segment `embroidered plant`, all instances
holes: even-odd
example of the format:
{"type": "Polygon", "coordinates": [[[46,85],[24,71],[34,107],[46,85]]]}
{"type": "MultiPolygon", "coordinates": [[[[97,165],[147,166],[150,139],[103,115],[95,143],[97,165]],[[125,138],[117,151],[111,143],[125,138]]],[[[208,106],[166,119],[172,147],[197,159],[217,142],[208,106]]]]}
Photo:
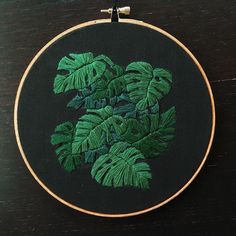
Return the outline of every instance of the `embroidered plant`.
{"type": "Polygon", "coordinates": [[[149,188],[149,182],[152,177],[150,167],[146,160],[150,158],[155,158],[167,149],[169,143],[174,137],[175,127],[175,106],[164,112],[160,113],[159,105],[162,98],[170,92],[172,81],[172,76],[170,72],[164,69],[158,68],[154,68],[149,64],[145,62],[132,62],[125,69],[120,66],[113,63],[111,59],[104,55],[94,57],[92,52],[80,54],[70,54],[69,57],[65,57],[60,60],[58,67],[59,74],[55,77],[54,84],[54,94],[64,93],[72,90],[77,92],[76,96],[69,102],[67,106],[76,110],[81,109],[85,109],[85,114],[79,117],[76,123],[68,121],[59,125],[55,128],[55,132],[51,137],[51,143],[56,147],[55,151],[59,162],[69,173],[85,163],[91,164],[91,175],[100,185],[117,188],[118,187],[130,186],[145,189],[149,188]]]}

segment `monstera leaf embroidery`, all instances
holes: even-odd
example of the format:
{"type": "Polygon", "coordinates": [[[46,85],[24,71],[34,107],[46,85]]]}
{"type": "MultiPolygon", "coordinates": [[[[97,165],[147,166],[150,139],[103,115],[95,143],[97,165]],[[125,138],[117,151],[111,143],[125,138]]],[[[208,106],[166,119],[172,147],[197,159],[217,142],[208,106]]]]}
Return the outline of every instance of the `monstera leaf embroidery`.
{"type": "Polygon", "coordinates": [[[94,164],[92,168],[91,173],[92,177],[99,183],[105,186],[121,187],[126,186],[131,186],[139,188],[144,188],[144,189],[149,187],[149,180],[151,177],[150,168],[148,164],[143,161],[145,159],[143,155],[139,150],[134,147],[129,146],[127,143],[119,142],[111,147],[108,154],[103,155],[98,158],[94,164]]]}
{"type": "Polygon", "coordinates": [[[78,109],[84,107],[89,109],[96,108],[101,108],[105,106],[106,106],[106,100],[104,99],[100,99],[94,100],[93,96],[94,94],[94,92],[87,89],[85,89],[80,92],[80,95],[76,95],[67,105],[67,107],[72,107],[70,108],[78,109]]]}
{"type": "Polygon", "coordinates": [[[142,110],[138,110],[136,106],[136,104],[131,102],[130,99],[126,99],[123,101],[125,101],[123,105],[114,108],[114,113],[117,114],[124,116],[126,118],[140,118],[147,115],[148,114],[153,113],[155,114],[159,112],[159,104],[157,103],[153,106],[148,109],[142,110]]]}
{"type": "Polygon", "coordinates": [[[99,57],[94,57],[90,51],[89,53],[79,54],[72,54],[74,53],[69,54],[70,58],[68,57],[63,57],[59,63],[58,70],[68,71],[64,74],[58,74],[55,79],[54,84],[54,93],[60,93],[70,91],[68,90],[79,89],[77,90],[83,89],[92,84],[97,80],[101,78],[106,69],[106,64],[112,66],[113,64],[111,60],[107,57],[103,55],[97,56],[99,57]]]}
{"type": "Polygon", "coordinates": [[[73,153],[80,153],[88,150],[92,150],[102,146],[104,142],[101,138],[104,132],[106,136],[106,142],[110,141],[112,137],[111,132],[112,127],[118,135],[122,132],[121,127],[122,122],[123,124],[123,117],[113,114],[113,108],[110,106],[106,106],[105,108],[97,109],[87,109],[88,114],[82,116],[79,120],[76,126],[76,130],[74,140],[72,147],[73,153]]]}
{"type": "Polygon", "coordinates": [[[55,128],[55,132],[56,133],[51,136],[51,142],[52,144],[57,146],[56,150],[55,151],[59,158],[58,159],[59,163],[64,166],[65,169],[70,172],[75,169],[76,169],[77,166],[81,164],[81,155],[78,153],[72,153],[72,143],[74,139],[74,136],[75,132],[73,124],[70,122],[66,122],[59,125],[55,128]]]}
{"type": "Polygon", "coordinates": [[[170,92],[172,80],[172,75],[166,70],[158,68],[154,69],[152,67],[149,63],[143,62],[133,62],[127,66],[126,70],[128,73],[124,76],[127,81],[127,89],[129,93],[130,98],[136,105],[139,110],[143,110],[147,108],[156,104],[162,98],[170,92]]]}
{"type": "Polygon", "coordinates": [[[126,124],[127,128],[126,132],[123,135],[123,139],[130,144],[138,149],[147,157],[154,157],[165,151],[167,148],[169,143],[174,137],[175,128],[173,127],[175,123],[175,108],[173,107],[159,116],[158,114],[145,116],[142,121],[138,121],[135,119],[129,119],[126,124]]]}
{"type": "Polygon", "coordinates": [[[107,153],[109,149],[108,148],[105,144],[103,146],[96,149],[90,150],[88,150],[87,153],[86,151],[84,156],[85,162],[86,163],[93,163],[96,159],[99,156],[107,153]]]}
{"type": "Polygon", "coordinates": [[[112,68],[114,72],[108,71],[106,71],[104,78],[106,79],[101,80],[97,83],[95,96],[94,97],[98,99],[101,98],[111,98],[115,96],[117,96],[126,91],[126,82],[124,76],[124,69],[121,67],[117,65],[114,65],[112,68]]]}
{"type": "Polygon", "coordinates": [[[61,72],[54,78],[54,94],[65,93],[71,90],[70,94],[74,96],[66,106],[70,108],[74,108],[78,114],[78,118],[74,126],[70,121],[57,126],[54,133],[51,137],[51,142],[55,147],[55,151],[59,161],[66,171],[70,172],[83,165],[91,166],[91,175],[94,182],[100,184],[105,187],[119,188],[124,187],[132,187],[140,189],[148,189],[152,178],[151,169],[148,163],[150,158],[155,158],[167,150],[175,134],[176,112],[175,107],[172,107],[163,112],[162,109],[161,99],[169,93],[172,85],[172,76],[169,71],[161,68],[153,68],[148,62],[132,62],[126,68],[126,70],[122,67],[113,63],[109,57],[102,55],[94,57],[92,52],[77,54],[70,53],[68,57],[64,57],[59,61],[58,70],[61,72]]]}

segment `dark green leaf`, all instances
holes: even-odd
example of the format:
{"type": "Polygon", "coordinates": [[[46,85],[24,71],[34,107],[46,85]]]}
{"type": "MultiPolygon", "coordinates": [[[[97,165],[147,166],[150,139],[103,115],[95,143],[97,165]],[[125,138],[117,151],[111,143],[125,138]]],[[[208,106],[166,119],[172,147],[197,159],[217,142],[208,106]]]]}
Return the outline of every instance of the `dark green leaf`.
{"type": "Polygon", "coordinates": [[[164,152],[167,148],[169,143],[174,137],[175,128],[173,127],[175,123],[175,108],[173,107],[167,111],[162,113],[159,118],[158,114],[149,114],[148,116],[144,116],[141,121],[134,119],[128,119],[126,126],[127,128],[126,132],[122,135],[122,139],[125,140],[133,146],[140,150],[146,157],[153,157],[157,156],[162,152],[164,152]]]}
{"type": "Polygon", "coordinates": [[[103,146],[97,149],[91,150],[87,150],[89,151],[85,152],[85,163],[94,163],[94,162],[97,158],[99,156],[107,153],[109,150],[106,145],[103,145],[103,146]]]}
{"type": "Polygon", "coordinates": [[[124,92],[126,89],[126,82],[124,78],[124,72],[123,68],[117,65],[114,65],[112,68],[114,72],[108,71],[106,71],[104,75],[104,79],[99,81],[98,82],[96,85],[96,89],[95,98],[111,98],[115,96],[117,96],[124,92]]]}
{"type": "Polygon", "coordinates": [[[114,108],[114,114],[121,115],[125,117],[126,118],[132,117],[136,117],[136,113],[137,113],[135,104],[131,103],[127,103],[129,104],[123,104],[125,105],[118,106],[114,108]]]}
{"type": "Polygon", "coordinates": [[[81,95],[76,95],[67,105],[67,107],[72,107],[70,108],[78,109],[84,106],[84,107],[88,109],[97,108],[101,108],[106,106],[107,104],[106,99],[102,99],[94,100],[93,96],[93,92],[84,90],[84,91],[81,92],[81,95]]]}
{"type": "Polygon", "coordinates": [[[114,114],[117,114],[125,117],[126,118],[136,118],[138,119],[144,117],[142,116],[146,116],[151,113],[154,114],[158,113],[159,111],[159,105],[158,103],[151,107],[150,108],[150,112],[148,109],[144,110],[141,110],[141,111],[137,109],[135,104],[130,102],[131,103],[126,103],[122,105],[118,106],[114,108],[114,114]]]}
{"type": "Polygon", "coordinates": [[[70,122],[66,122],[61,124],[56,127],[55,132],[51,137],[51,143],[52,145],[56,145],[56,149],[55,151],[58,157],[58,160],[60,164],[64,167],[66,171],[70,172],[74,170],[77,166],[81,164],[81,155],[77,153],[72,154],[72,144],[74,137],[74,127],[72,123],[70,122]]]}
{"type": "Polygon", "coordinates": [[[72,107],[70,108],[78,109],[82,107],[83,106],[85,106],[87,108],[93,108],[95,107],[95,103],[91,95],[86,96],[82,96],[76,95],[67,105],[67,107],[72,107]]]}

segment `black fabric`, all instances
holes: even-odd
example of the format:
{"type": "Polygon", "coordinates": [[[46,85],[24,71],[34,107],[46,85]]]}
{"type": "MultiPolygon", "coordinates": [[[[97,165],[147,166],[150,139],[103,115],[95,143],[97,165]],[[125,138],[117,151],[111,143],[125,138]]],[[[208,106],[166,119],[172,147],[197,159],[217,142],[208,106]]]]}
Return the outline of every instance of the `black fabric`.
{"type": "Polygon", "coordinates": [[[48,188],[64,200],[77,206],[88,210],[105,213],[127,213],[141,210],[155,205],[169,198],[186,184],[198,168],[205,154],[211,132],[212,120],[210,97],[205,83],[200,72],[188,54],[174,42],[156,31],[138,25],[117,23],[105,23],[91,26],[77,30],[63,37],[48,48],[32,67],[25,81],[19,101],[18,120],[20,139],[26,156],[31,166],[37,175],[48,188]],[[168,150],[156,159],[148,160],[152,170],[153,179],[150,181],[150,190],[142,190],[130,188],[113,189],[104,187],[96,183],[90,176],[91,165],[85,165],[72,173],[67,173],[58,163],[53,147],[50,143],[50,137],[56,125],[68,120],[76,120],[82,114],[65,106],[77,92],[70,92],[66,94],[54,95],[53,90],[53,84],[54,78],[57,73],[57,64],[60,59],[72,52],[77,53],[92,52],[96,55],[104,54],[112,58],[115,63],[125,66],[134,61],[145,61],[156,67],[168,69],[173,73],[173,86],[170,94],[161,101],[161,111],[165,111],[172,106],[176,107],[177,114],[176,135],[168,150]]]}

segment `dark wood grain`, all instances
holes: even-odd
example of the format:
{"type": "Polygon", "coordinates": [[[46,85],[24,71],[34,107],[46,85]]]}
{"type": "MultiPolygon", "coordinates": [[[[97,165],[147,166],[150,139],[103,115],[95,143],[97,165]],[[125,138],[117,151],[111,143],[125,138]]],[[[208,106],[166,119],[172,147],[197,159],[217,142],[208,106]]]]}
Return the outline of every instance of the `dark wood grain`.
{"type": "Polygon", "coordinates": [[[0,131],[0,235],[146,235],[235,235],[236,227],[236,128],[236,77],[235,73],[236,61],[235,54],[236,2],[232,0],[197,0],[174,0],[120,1],[120,5],[130,5],[132,9],[131,17],[156,25],[172,33],[192,51],[202,64],[209,78],[215,98],[217,117],[217,126],[215,140],[209,157],[205,166],[193,184],[179,197],[167,205],[153,212],[133,218],[117,219],[107,219],[88,216],[68,208],[57,202],[42,189],[32,177],[26,168],[21,158],[15,141],[13,125],[13,105],[18,84],[27,65],[38,50],[53,37],[66,29],[79,23],[94,19],[107,17],[99,12],[100,8],[107,8],[112,5],[112,1],[104,0],[40,0],[0,0],[0,131]]]}

